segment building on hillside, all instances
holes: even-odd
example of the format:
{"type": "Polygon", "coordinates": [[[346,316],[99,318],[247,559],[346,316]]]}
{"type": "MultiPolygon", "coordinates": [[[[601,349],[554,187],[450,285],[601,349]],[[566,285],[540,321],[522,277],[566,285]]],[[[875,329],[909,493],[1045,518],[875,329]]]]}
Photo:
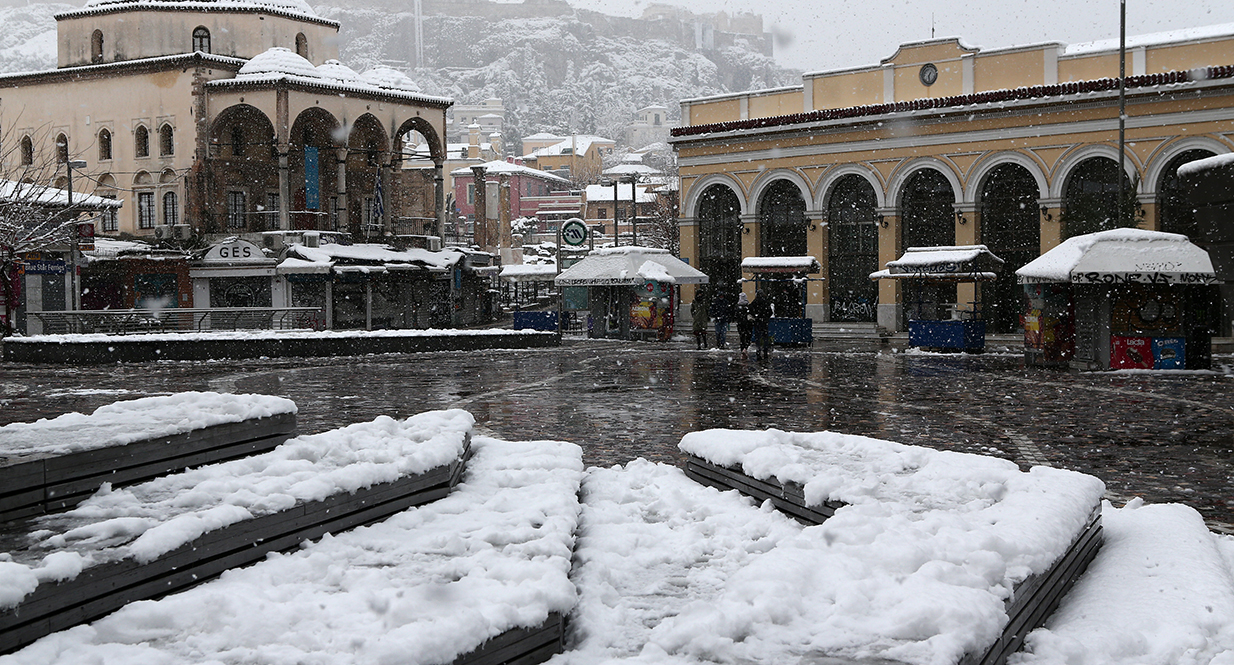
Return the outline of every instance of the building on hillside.
{"type": "Polygon", "coordinates": [[[400,217],[421,219],[417,233],[441,234],[444,206],[445,115],[451,100],[424,95],[404,74],[382,66],[359,74],[337,62],[339,23],[319,17],[299,0],[93,1],[84,8],[57,13],[58,70],[0,76],[0,123],[6,136],[18,144],[7,170],[50,158],[86,161],[85,177],[73,181],[77,189],[126,202],[119,214],[103,220],[99,233],[155,236],[158,227],[181,227],[196,234],[238,234],[277,229],[344,230],[355,234],[392,234],[400,217]],[[405,136],[420,133],[435,171],[431,178],[404,184],[401,163],[405,136]]]}
{"type": "Polygon", "coordinates": [[[540,132],[535,134],[522,138],[521,142],[523,155],[528,155],[539,149],[550,147],[570,138],[567,136],[560,136],[547,132],[540,132]]]}
{"type": "MultiPolygon", "coordinates": [[[[811,255],[820,260],[823,280],[810,280],[804,311],[816,321],[873,321],[888,329],[904,330],[906,303],[922,300],[953,304],[962,309],[979,298],[991,331],[1007,332],[1019,329],[1024,295],[1014,271],[1067,238],[1117,217],[1119,182],[1119,62],[1117,41],[1072,45],[1049,43],[994,50],[973,49],[954,38],[904,44],[879,65],[805,74],[799,86],[682,101],[683,125],[672,132],[681,178],[680,232],[683,257],[709,274],[714,285],[738,282],[742,257],[811,255]],[[910,247],[983,244],[1007,263],[997,282],[908,293],[900,283],[875,284],[867,277],[910,247]]],[[[1186,162],[1234,150],[1234,24],[1128,39],[1126,151],[1122,180],[1135,197],[1122,203],[1141,228],[1192,234],[1195,214],[1181,195],[1176,169],[1186,162]]]]}
{"type": "Polygon", "coordinates": [[[469,129],[472,125],[478,125],[482,136],[486,137],[493,133],[502,134],[504,130],[504,123],[506,111],[500,98],[488,98],[477,104],[470,105],[464,104],[455,104],[451,109],[451,117],[448,121],[447,137],[450,142],[466,143],[468,139],[469,129]]]}
{"type": "Polygon", "coordinates": [[[539,148],[523,156],[523,161],[540,170],[554,173],[580,183],[594,181],[602,171],[604,158],[612,154],[617,143],[610,139],[588,135],[572,135],[550,146],[539,148]]]}
{"type": "Polygon", "coordinates": [[[511,221],[518,218],[535,216],[550,193],[568,190],[569,182],[559,176],[528,167],[515,157],[457,169],[451,172],[455,186],[455,197],[460,215],[465,218],[472,241],[486,251],[511,247],[511,221]]]}
{"type": "Polygon", "coordinates": [[[670,122],[668,115],[669,108],[662,106],[647,106],[635,112],[635,120],[626,128],[626,145],[636,148],[656,143],[666,142],[669,137],[672,127],[676,126],[677,122],[670,122]]]}
{"type": "Polygon", "coordinates": [[[588,185],[584,191],[584,199],[585,221],[594,228],[601,229],[600,234],[610,234],[616,238],[628,238],[626,244],[630,244],[637,235],[638,231],[635,225],[650,217],[653,213],[657,202],[657,194],[645,186],[627,182],[617,182],[609,185],[600,184],[588,185]]]}
{"type": "MultiPolygon", "coordinates": [[[[455,193],[454,171],[480,165],[502,159],[492,142],[481,141],[479,131],[469,133],[466,142],[448,143],[443,166],[445,197],[445,223],[442,235],[443,242],[450,244],[470,244],[470,238],[467,221],[460,211],[455,193]]],[[[418,171],[425,176],[431,175],[435,169],[430,152],[423,142],[413,145],[404,145],[403,169],[418,171]]],[[[467,177],[471,177],[469,170],[467,177]]]]}

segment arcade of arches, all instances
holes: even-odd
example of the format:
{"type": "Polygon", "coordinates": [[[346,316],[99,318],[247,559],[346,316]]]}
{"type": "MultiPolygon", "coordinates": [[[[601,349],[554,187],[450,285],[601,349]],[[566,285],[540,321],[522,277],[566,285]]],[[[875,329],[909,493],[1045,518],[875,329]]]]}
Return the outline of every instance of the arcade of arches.
{"type": "Polygon", "coordinates": [[[227,107],[216,116],[209,127],[207,153],[201,173],[203,196],[197,204],[208,233],[242,233],[284,229],[350,232],[352,239],[364,240],[386,235],[439,235],[439,215],[444,149],[430,124],[416,116],[403,123],[393,137],[373,114],[365,113],[347,123],[319,106],[310,106],[291,119],[286,141],[279,142],[272,118],[254,105],[241,103],[227,107]],[[408,141],[434,146],[434,168],[403,168],[403,144],[408,141]]]}
{"type": "MultiPolygon", "coordinates": [[[[769,289],[779,312],[837,322],[875,322],[901,330],[910,316],[948,317],[950,307],[971,308],[977,301],[990,331],[1008,333],[1020,329],[1023,293],[1013,272],[1069,236],[1128,225],[1186,234],[1194,233],[1195,217],[1181,194],[1176,171],[1184,163],[1214,155],[1220,147],[1163,150],[1153,163],[1128,166],[1123,178],[1126,195],[1119,223],[1117,161],[1103,152],[1077,159],[1048,179],[1029,159],[992,157],[968,184],[944,163],[917,165],[887,182],[871,163],[831,166],[849,173],[828,178],[828,170],[808,186],[826,190],[816,194],[803,187],[800,169],[784,175],[772,173],[752,188],[734,177],[713,176],[702,189],[689,193],[682,230],[694,227],[696,258],[700,269],[709,275],[712,284],[735,290],[741,288],[740,262],[743,256],[815,256],[823,266],[822,279],[812,282],[803,313],[796,291],[760,281],[760,287],[769,289]],[[868,276],[908,247],[983,244],[1006,263],[997,281],[974,285],[911,286],[873,283],[868,276]],[[885,318],[887,305],[895,305],[893,318],[885,318]],[[1156,174],[1152,183],[1140,174],[1156,174]]],[[[690,256],[691,245],[683,241],[683,255],[690,256]]]]}

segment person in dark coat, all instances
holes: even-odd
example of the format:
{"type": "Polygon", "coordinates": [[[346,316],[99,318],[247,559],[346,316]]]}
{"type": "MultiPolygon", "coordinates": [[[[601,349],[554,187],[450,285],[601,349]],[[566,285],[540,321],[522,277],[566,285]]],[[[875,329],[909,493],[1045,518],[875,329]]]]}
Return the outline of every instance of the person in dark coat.
{"type": "Polygon", "coordinates": [[[692,330],[696,340],[696,349],[707,349],[707,328],[709,321],[709,306],[708,299],[705,292],[701,291],[695,293],[695,297],[690,309],[692,320],[692,330]]]}
{"type": "Polygon", "coordinates": [[[710,305],[710,316],[714,322],[716,334],[716,348],[727,348],[727,331],[734,313],[734,304],[726,290],[720,289],[716,293],[710,305]]]}
{"type": "Polygon", "coordinates": [[[774,315],[774,308],[763,290],[758,290],[754,299],[749,306],[749,314],[753,329],[753,340],[756,347],[756,353],[759,358],[765,358],[769,355],[771,348],[771,339],[769,333],[769,321],[774,315]]]}
{"type": "Polygon", "coordinates": [[[749,301],[745,293],[743,292],[739,294],[735,310],[734,320],[736,324],[739,337],[740,348],[743,358],[747,353],[747,348],[750,346],[752,337],[752,324],[749,314],[749,301]]]}

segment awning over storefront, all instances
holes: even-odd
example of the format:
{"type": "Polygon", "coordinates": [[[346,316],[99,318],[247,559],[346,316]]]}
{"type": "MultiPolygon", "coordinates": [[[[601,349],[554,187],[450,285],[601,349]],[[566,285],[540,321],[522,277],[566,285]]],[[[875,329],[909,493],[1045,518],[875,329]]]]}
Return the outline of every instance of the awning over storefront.
{"type": "Polygon", "coordinates": [[[799,273],[811,274],[821,272],[821,264],[817,259],[811,256],[769,256],[765,257],[746,257],[741,261],[741,271],[754,274],[775,273],[799,273]]]}
{"type": "Polygon", "coordinates": [[[334,263],[327,261],[310,261],[289,257],[280,262],[277,267],[277,272],[279,275],[300,274],[325,274],[329,273],[334,263]]]}
{"type": "Polygon", "coordinates": [[[554,280],[557,274],[557,264],[517,264],[501,266],[500,276],[501,280],[513,283],[544,282],[549,282],[554,280]]]}
{"type": "Polygon", "coordinates": [[[1137,229],[1116,229],[1071,238],[1016,271],[1017,279],[1020,284],[1043,283],[1105,284],[1131,283],[1154,284],[1212,284],[1217,282],[1214,268],[1207,252],[1189,241],[1184,235],[1137,229]]]}
{"type": "Polygon", "coordinates": [[[411,248],[399,251],[382,244],[362,244],[344,245],[332,243],[322,243],[318,248],[295,244],[289,246],[285,257],[278,267],[279,274],[326,274],[331,272],[342,275],[374,275],[392,272],[411,272],[446,273],[468,256],[463,252],[451,249],[440,251],[411,248]]]}
{"type": "Polygon", "coordinates": [[[709,282],[707,275],[693,268],[663,249],[632,246],[596,249],[585,258],[556,277],[555,284],[565,286],[609,286],[636,285],[649,281],[678,284],[701,284],[709,282]]]}
{"type": "Polygon", "coordinates": [[[870,279],[922,279],[934,281],[953,281],[957,282],[990,281],[997,279],[997,272],[1001,270],[1004,261],[992,253],[982,244],[961,246],[914,247],[907,249],[899,259],[888,262],[885,269],[870,274],[870,279]]]}

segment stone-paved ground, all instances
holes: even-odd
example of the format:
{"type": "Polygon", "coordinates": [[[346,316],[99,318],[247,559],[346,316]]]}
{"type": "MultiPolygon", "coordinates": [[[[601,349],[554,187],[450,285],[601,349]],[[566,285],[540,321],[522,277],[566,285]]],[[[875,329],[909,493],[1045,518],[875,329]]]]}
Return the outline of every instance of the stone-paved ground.
{"type": "MultiPolygon", "coordinates": [[[[779,349],[766,364],[717,350],[697,352],[687,343],[568,342],[560,349],[280,360],[158,363],[77,368],[0,364],[0,424],[91,409],[115,400],[165,392],[200,390],[271,393],[291,397],[300,407],[300,430],[308,434],[382,415],[403,417],[429,409],[460,407],[473,411],[482,428],[510,439],[555,438],[581,443],[588,465],[612,465],[638,457],[673,463],[681,461],[675,445],[687,431],[709,428],[773,428],[808,431],[828,429],[944,449],[996,455],[1022,464],[1045,463],[1092,473],[1104,479],[1114,499],[1140,495],[1148,500],[1182,502],[1194,506],[1217,528],[1234,522],[1234,372],[1224,369],[1209,374],[1083,373],[1025,368],[1017,353],[994,353],[977,356],[891,353],[867,342],[828,342],[807,350],[779,349]]],[[[1230,357],[1218,357],[1217,363],[1234,364],[1230,357]]]]}

